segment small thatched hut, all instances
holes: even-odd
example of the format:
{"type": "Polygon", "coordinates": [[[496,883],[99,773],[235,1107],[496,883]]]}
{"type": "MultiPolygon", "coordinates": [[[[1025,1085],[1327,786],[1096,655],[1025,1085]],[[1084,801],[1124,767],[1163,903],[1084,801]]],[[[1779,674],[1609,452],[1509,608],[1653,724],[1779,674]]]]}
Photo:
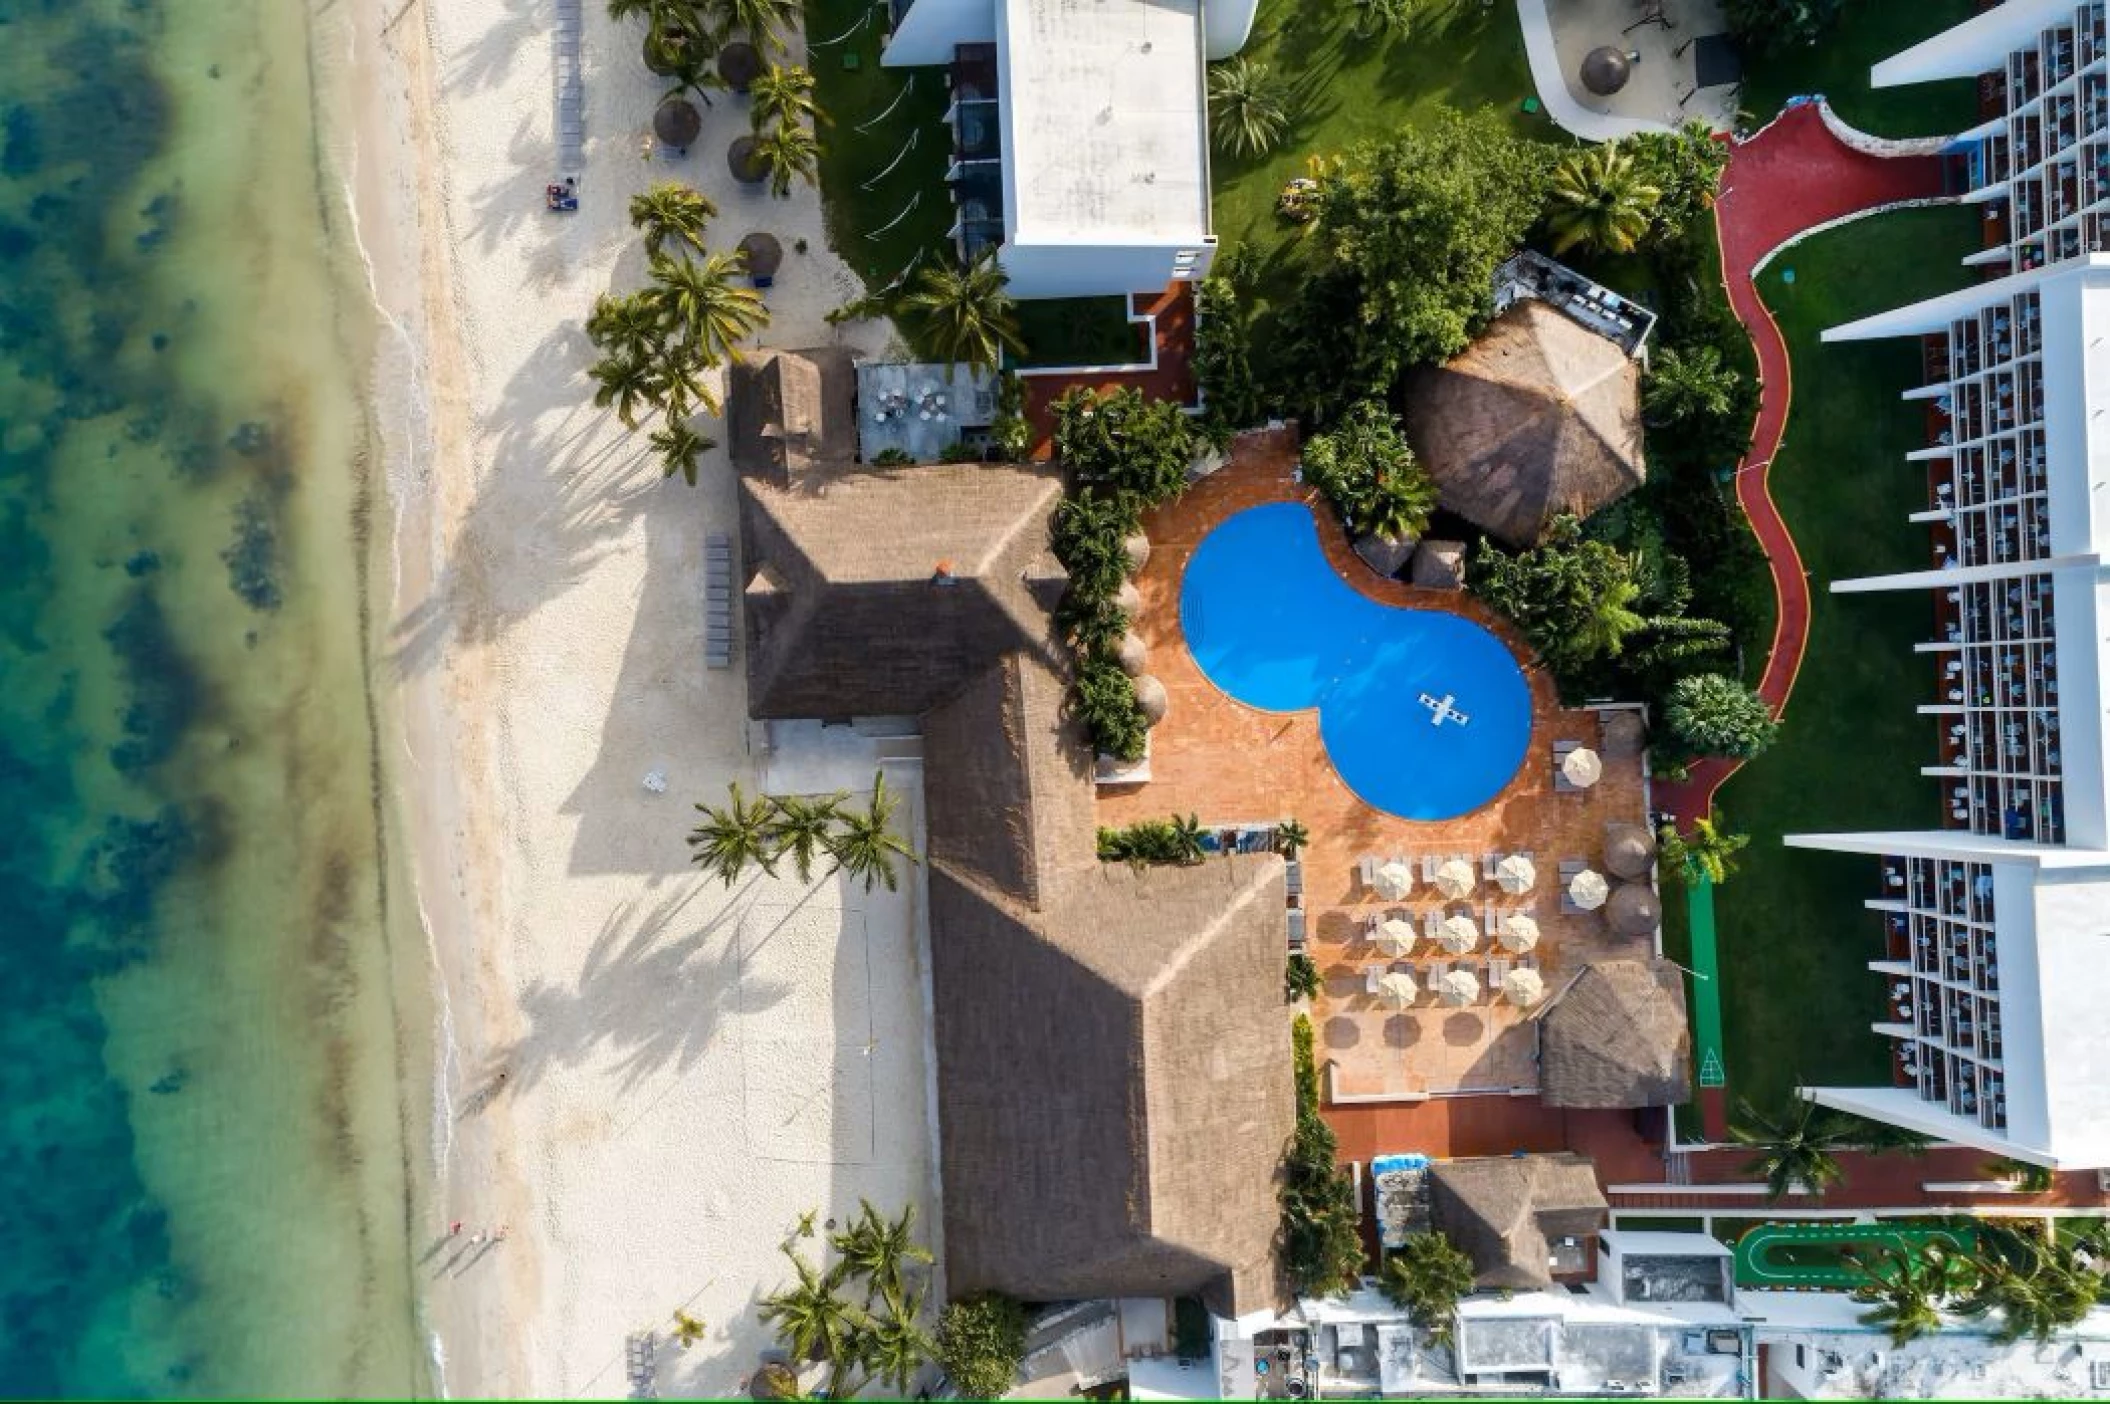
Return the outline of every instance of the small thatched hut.
{"type": "Polygon", "coordinates": [[[1660,901],[1655,892],[1646,882],[1628,882],[1619,883],[1602,909],[1608,925],[1616,935],[1633,938],[1650,935],[1660,927],[1662,914],[1660,901]]]}
{"type": "Polygon", "coordinates": [[[753,82],[762,73],[764,65],[756,46],[744,40],[736,40],[726,44],[718,53],[717,64],[718,74],[729,90],[737,94],[746,94],[753,82]]]}
{"type": "Polygon", "coordinates": [[[757,231],[745,235],[737,246],[750,276],[758,280],[772,279],[781,266],[783,258],[782,244],[772,233],[757,231]]]}
{"type": "Polygon", "coordinates": [[[1429,1178],[1433,1224],[1472,1259],[1478,1289],[1524,1291],[1551,1288],[1556,1276],[1580,1275],[1590,1268],[1595,1237],[1606,1221],[1607,1205],[1597,1184],[1593,1162],[1581,1155],[1567,1152],[1506,1157],[1477,1157],[1435,1162],[1429,1178]]]}
{"type": "Polygon", "coordinates": [[[1515,546],[1537,543],[1552,519],[1564,512],[1586,517],[1638,487],[1644,480],[1638,368],[1618,346],[1537,299],[1523,299],[1506,311],[1462,354],[1443,366],[1417,372],[1408,382],[1406,424],[1415,449],[1440,488],[1442,505],[1515,546]]]}
{"type": "Polygon", "coordinates": [[[1656,842],[1644,827],[1630,823],[1614,822],[1605,826],[1604,865],[1613,875],[1628,879],[1643,879],[1653,867],[1656,855],[1656,842]]]}
{"type": "Polygon", "coordinates": [[[670,97],[661,103],[655,112],[653,122],[655,136],[661,145],[684,151],[701,135],[702,115],[693,104],[679,97],[670,97]]]}
{"type": "Polygon", "coordinates": [[[1681,972],[1667,961],[1615,960],[1588,964],[1540,1015],[1541,1097],[1549,1106],[1596,1109],[1675,1105],[1690,1096],[1690,1034],[1681,972]]]}
{"type": "Polygon", "coordinates": [[[1628,708],[1602,714],[1600,751],[1606,757],[1623,759],[1638,756],[1646,746],[1646,728],[1639,713],[1628,708]]]}

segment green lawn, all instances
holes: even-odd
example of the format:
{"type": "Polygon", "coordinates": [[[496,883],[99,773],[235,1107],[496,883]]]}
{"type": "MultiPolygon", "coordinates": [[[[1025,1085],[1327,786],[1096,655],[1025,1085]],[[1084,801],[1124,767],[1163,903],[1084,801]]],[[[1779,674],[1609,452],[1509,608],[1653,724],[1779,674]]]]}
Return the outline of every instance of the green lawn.
{"type": "Polygon", "coordinates": [[[1724,785],[1717,802],[1733,828],[1754,836],[1735,877],[1715,894],[1731,1091],[1765,1105],[1802,1082],[1883,1080],[1888,1074],[1884,1050],[1868,1029],[1879,1010],[1879,981],[1865,968],[1880,946],[1875,919],[1860,904],[1876,891],[1875,865],[1867,858],[1786,849],[1784,833],[1930,826],[1939,820],[1934,785],[1916,772],[1934,755],[1932,722],[1913,711],[1932,694],[1929,666],[1911,650],[1933,627],[1924,591],[1838,597],[1825,588],[1834,579],[1925,567],[1928,536],[1905,517],[1924,504],[1923,478],[1902,456],[1922,444],[1919,415],[1896,396],[1921,380],[1920,350],[1912,340],[1820,345],[1818,335],[1827,326],[1966,284],[1958,259],[1978,246],[1975,211],[1940,207],[1887,214],[1817,236],[1777,258],[1760,285],[1788,340],[1794,367],[1794,397],[1785,442],[1771,473],[1772,489],[1811,573],[1815,589],[1810,642],[1779,744],[1724,785]]]}
{"type": "Polygon", "coordinates": [[[1973,0],[1851,0],[1836,25],[1815,46],[1747,62],[1741,103],[1755,125],[1769,120],[1791,96],[1824,95],[1844,120],[1874,135],[1897,137],[1948,135],[1976,124],[1975,82],[1968,79],[1875,90],[1868,85],[1871,65],[1971,17],[1977,10],[1973,0]]]}
{"type": "Polygon", "coordinates": [[[1412,31],[1395,39],[1358,40],[1350,28],[1355,7],[1346,0],[1263,0],[1244,54],[1293,82],[1292,129],[1274,153],[1258,160],[1238,160],[1219,152],[1213,156],[1214,225],[1223,244],[1250,241],[1270,254],[1296,232],[1276,219],[1273,205],[1285,182],[1304,171],[1310,156],[1334,154],[1359,140],[1423,120],[1442,106],[1470,109],[1490,104],[1507,113],[1518,131],[1551,140],[1562,139],[1547,117],[1525,114],[1521,103],[1535,93],[1524,53],[1520,24],[1513,4],[1482,5],[1478,0],[1434,0],[1416,9],[1412,31]]]}

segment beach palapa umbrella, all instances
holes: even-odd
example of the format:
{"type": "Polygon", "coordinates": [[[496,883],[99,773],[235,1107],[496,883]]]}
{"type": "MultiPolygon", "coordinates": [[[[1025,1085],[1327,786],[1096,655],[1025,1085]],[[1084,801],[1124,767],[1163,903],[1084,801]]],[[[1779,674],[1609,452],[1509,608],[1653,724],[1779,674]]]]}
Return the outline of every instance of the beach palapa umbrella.
{"type": "Polygon", "coordinates": [[[736,246],[744,258],[749,276],[759,280],[772,279],[781,267],[783,256],[782,243],[771,233],[757,231],[745,235],[736,246]]]}
{"type": "Polygon", "coordinates": [[[1602,764],[1597,752],[1587,747],[1579,747],[1564,756],[1561,767],[1563,776],[1572,784],[1580,788],[1587,788],[1594,785],[1602,777],[1602,764]]]}
{"type": "Polygon", "coordinates": [[[701,131],[702,115],[693,104],[679,97],[670,97],[659,105],[653,117],[654,134],[662,145],[683,151],[695,142],[701,131]]]}
{"type": "Polygon", "coordinates": [[[1529,856],[1519,853],[1512,853],[1501,859],[1496,868],[1497,884],[1503,892],[1510,895],[1521,895],[1527,892],[1536,884],[1536,867],[1529,856]]]}
{"type": "Polygon", "coordinates": [[[1606,879],[1594,870],[1584,869],[1576,874],[1569,884],[1569,896],[1575,905],[1585,910],[1594,910],[1603,905],[1610,893],[1606,879]]]}
{"type": "Polygon", "coordinates": [[[1541,1000],[1544,994],[1544,982],[1537,971],[1527,967],[1518,967],[1507,972],[1503,977],[1502,990],[1505,997],[1511,1002],[1521,1007],[1529,1008],[1541,1000]]]}
{"type": "Polygon", "coordinates": [[[1403,956],[1409,953],[1415,944],[1417,934],[1411,922],[1402,918],[1387,918],[1377,929],[1376,942],[1380,948],[1396,956],[1403,956]]]}
{"type": "Polygon", "coordinates": [[[1393,861],[1384,864],[1377,869],[1375,876],[1375,887],[1379,895],[1387,900],[1401,900],[1412,890],[1412,872],[1404,863],[1393,861]]]}
{"type": "Polygon", "coordinates": [[[1480,994],[1480,983],[1476,976],[1468,970],[1459,969],[1447,972],[1437,981],[1436,992],[1442,1004],[1452,1007],[1463,1007],[1476,1003],[1480,994]]]}
{"type": "Polygon", "coordinates": [[[726,44],[718,53],[717,66],[719,75],[729,90],[737,94],[747,93],[755,79],[761,75],[764,66],[758,51],[753,44],[739,39],[726,44]]]}
{"type": "Polygon", "coordinates": [[[1498,941],[1504,949],[1519,954],[1531,951],[1537,946],[1540,938],[1540,929],[1535,919],[1526,912],[1513,912],[1504,916],[1498,927],[1498,941]]]}
{"type": "Polygon", "coordinates": [[[1456,956],[1467,953],[1477,948],[1480,933],[1472,921],[1465,916],[1453,915],[1446,918],[1440,925],[1436,938],[1439,945],[1446,951],[1456,956]]]}
{"type": "Polygon", "coordinates": [[[1410,975],[1400,971],[1391,971],[1378,980],[1378,996],[1396,1008],[1403,1009],[1411,1005],[1419,992],[1418,987],[1410,975]]]}
{"type": "Polygon", "coordinates": [[[1460,899],[1470,895],[1477,881],[1472,867],[1465,861],[1453,858],[1445,861],[1437,870],[1434,880],[1435,889],[1446,899],[1460,899]]]}

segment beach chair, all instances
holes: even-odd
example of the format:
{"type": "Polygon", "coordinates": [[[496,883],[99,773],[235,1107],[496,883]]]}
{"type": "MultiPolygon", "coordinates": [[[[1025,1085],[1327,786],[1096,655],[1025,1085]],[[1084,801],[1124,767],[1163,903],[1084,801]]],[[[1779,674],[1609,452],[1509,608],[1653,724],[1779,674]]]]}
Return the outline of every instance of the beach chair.
{"type": "Polygon", "coordinates": [[[1306,914],[1302,908],[1290,908],[1287,913],[1288,921],[1288,940],[1290,948],[1294,953],[1302,953],[1306,944],[1306,914]]]}
{"type": "Polygon", "coordinates": [[[1490,851],[1483,854],[1481,864],[1481,873],[1482,881],[1490,885],[1494,884],[1496,880],[1496,870],[1499,860],[1499,855],[1490,851]]]}
{"type": "Polygon", "coordinates": [[[1423,854],[1421,868],[1421,875],[1424,883],[1433,883],[1442,860],[1433,854],[1423,854]]]}
{"type": "Polygon", "coordinates": [[[1562,768],[1564,762],[1569,754],[1578,749],[1580,743],[1570,740],[1560,740],[1555,742],[1552,751],[1552,762],[1555,788],[1557,792],[1570,793],[1579,793],[1583,788],[1568,780],[1562,768]]]}
{"type": "Polygon", "coordinates": [[[1363,967],[1365,980],[1364,986],[1366,994],[1375,995],[1380,991],[1380,981],[1390,968],[1384,964],[1374,964],[1363,967]]]}
{"type": "Polygon", "coordinates": [[[1303,890],[1301,860],[1288,860],[1285,866],[1286,893],[1290,896],[1301,896],[1303,890]]]}
{"type": "Polygon", "coordinates": [[[1357,870],[1361,892],[1366,895],[1374,892],[1376,884],[1376,871],[1379,863],[1375,856],[1366,854],[1359,859],[1357,870]]]}
{"type": "Polygon", "coordinates": [[[1588,866],[1582,859],[1565,859],[1558,864],[1560,891],[1560,909],[1563,915],[1583,915],[1585,910],[1574,903],[1569,891],[1571,881],[1588,866]]]}
{"type": "Polygon", "coordinates": [[[1423,932],[1425,939],[1433,943],[1438,940],[1442,930],[1444,915],[1439,909],[1424,913],[1423,932]]]}
{"type": "Polygon", "coordinates": [[[1492,902],[1483,903],[1482,910],[1483,932],[1487,939],[1492,940],[1496,938],[1499,918],[1492,902]]]}
{"type": "Polygon", "coordinates": [[[1491,989],[1498,989],[1512,967],[1512,963],[1509,959],[1496,958],[1488,960],[1488,984],[1491,989]]]}

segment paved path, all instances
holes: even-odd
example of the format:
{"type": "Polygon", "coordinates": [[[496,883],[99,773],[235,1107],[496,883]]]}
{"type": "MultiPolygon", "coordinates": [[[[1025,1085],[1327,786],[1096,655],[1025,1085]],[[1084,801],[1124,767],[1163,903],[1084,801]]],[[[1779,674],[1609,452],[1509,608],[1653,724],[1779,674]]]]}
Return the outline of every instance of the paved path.
{"type": "MultiPolygon", "coordinates": [[[[1942,165],[1938,157],[1874,157],[1847,146],[1834,136],[1813,104],[1796,106],[1734,150],[1715,211],[1731,308],[1754,342],[1762,385],[1762,398],[1749,450],[1736,476],[1737,496],[1770,563],[1777,605],[1776,629],[1758,691],[1779,715],[1786,707],[1805,651],[1810,617],[1810,584],[1793,540],[1769,492],[1768,474],[1786,428],[1792,391],[1792,371],[1784,339],[1757,292],[1755,274],[1771,255],[1808,230],[1903,202],[1939,197],[1943,192],[1942,165]]],[[[1655,802],[1685,825],[1709,813],[1717,789],[1739,763],[1711,758],[1694,765],[1687,781],[1656,785],[1655,802]]]]}

